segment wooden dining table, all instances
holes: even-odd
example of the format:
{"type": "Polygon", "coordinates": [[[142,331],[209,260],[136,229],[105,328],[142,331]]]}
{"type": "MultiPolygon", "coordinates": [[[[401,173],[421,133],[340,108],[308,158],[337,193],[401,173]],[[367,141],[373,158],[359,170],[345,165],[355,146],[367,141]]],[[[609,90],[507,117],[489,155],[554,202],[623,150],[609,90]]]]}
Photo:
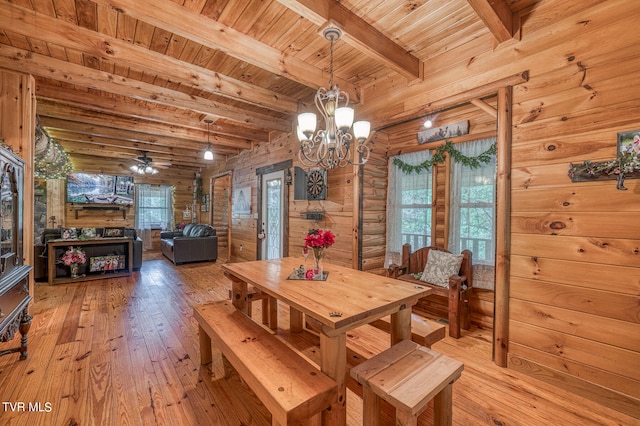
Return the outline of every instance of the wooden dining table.
{"type": "Polygon", "coordinates": [[[304,263],[302,258],[287,257],[278,259],[225,264],[221,266],[232,283],[232,302],[239,309],[248,314],[248,284],[272,298],[290,306],[292,332],[301,327],[303,314],[321,323],[320,346],[321,370],[338,383],[338,400],[331,408],[323,413],[323,425],[346,425],[346,335],[348,331],[386,316],[391,315],[391,345],[411,337],[411,307],[421,298],[430,293],[430,288],[329,263],[324,263],[324,271],[328,274],[325,280],[288,279],[294,270],[304,263]]]}

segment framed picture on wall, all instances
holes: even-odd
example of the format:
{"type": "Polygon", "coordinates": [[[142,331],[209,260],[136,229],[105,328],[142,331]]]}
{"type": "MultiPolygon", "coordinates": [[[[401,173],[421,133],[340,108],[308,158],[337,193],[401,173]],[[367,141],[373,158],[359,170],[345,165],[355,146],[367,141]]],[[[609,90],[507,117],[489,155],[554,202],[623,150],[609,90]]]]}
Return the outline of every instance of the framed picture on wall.
{"type": "Polygon", "coordinates": [[[242,187],[234,190],[233,197],[233,215],[247,215],[251,214],[251,187],[247,186],[248,187],[242,187]]]}
{"type": "Polygon", "coordinates": [[[619,132],[617,140],[617,155],[631,153],[635,154],[636,156],[640,156],[640,130],[635,130],[633,131],[619,132]]]}
{"type": "Polygon", "coordinates": [[[418,133],[418,144],[422,144],[468,134],[469,130],[469,121],[462,121],[453,123],[438,127],[425,130],[418,133]]]}

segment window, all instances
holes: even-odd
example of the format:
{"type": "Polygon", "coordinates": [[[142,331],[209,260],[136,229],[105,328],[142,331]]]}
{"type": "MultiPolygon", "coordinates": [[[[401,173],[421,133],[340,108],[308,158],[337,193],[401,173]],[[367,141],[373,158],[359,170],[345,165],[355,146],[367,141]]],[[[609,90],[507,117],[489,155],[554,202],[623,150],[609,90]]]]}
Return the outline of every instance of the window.
{"type": "Polygon", "coordinates": [[[174,216],[173,213],[173,186],[159,185],[136,184],[136,228],[140,230],[149,229],[173,229],[174,216]]]}
{"type": "MultiPolygon", "coordinates": [[[[472,253],[474,268],[474,286],[486,288],[493,288],[493,272],[495,264],[495,224],[496,164],[494,155],[494,160],[475,169],[452,161],[449,248],[451,252],[458,253],[465,249],[469,249],[472,253]]],[[[487,150],[495,142],[495,138],[491,138],[455,145],[457,149],[466,156],[475,157],[487,150]]]]}
{"type": "MultiPolygon", "coordinates": [[[[385,267],[392,263],[401,264],[401,257],[402,245],[406,243],[411,244],[412,250],[431,244],[432,202],[432,174],[430,170],[417,173],[406,174],[393,164],[393,157],[389,164],[389,185],[387,193],[387,248],[385,256],[385,267]]],[[[408,164],[417,165],[431,158],[430,151],[424,151],[402,155],[397,158],[408,164]]]]}

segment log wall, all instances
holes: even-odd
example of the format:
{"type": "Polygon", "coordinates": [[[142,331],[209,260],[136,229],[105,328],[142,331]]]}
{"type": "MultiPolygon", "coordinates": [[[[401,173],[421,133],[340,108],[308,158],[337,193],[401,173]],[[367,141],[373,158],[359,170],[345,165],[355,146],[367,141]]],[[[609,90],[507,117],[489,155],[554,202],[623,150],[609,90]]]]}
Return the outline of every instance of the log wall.
{"type": "MultiPolygon", "coordinates": [[[[572,183],[566,174],[571,163],[606,160],[615,158],[617,132],[640,129],[640,94],[638,90],[640,58],[637,32],[631,30],[640,17],[640,9],[635,2],[616,0],[607,2],[539,2],[521,20],[523,39],[509,41],[497,46],[489,40],[481,38],[470,43],[486,52],[481,54],[465,45],[433,59],[426,64],[424,82],[404,87],[397,81],[377,82],[365,92],[364,98],[372,100],[364,107],[374,115],[387,111],[429,111],[430,105],[446,104],[446,98],[528,70],[529,80],[513,87],[512,123],[510,270],[508,277],[509,336],[504,336],[508,351],[508,366],[640,418],[640,354],[640,257],[640,226],[637,217],[640,210],[640,180],[625,181],[626,191],[618,191],[614,180],[572,183]]],[[[478,296],[478,305],[488,312],[485,296],[478,296]]]]}
{"type": "MultiPolygon", "coordinates": [[[[353,184],[353,171],[351,166],[343,169],[339,168],[329,171],[327,175],[327,200],[294,200],[293,185],[288,186],[289,196],[288,217],[289,229],[289,237],[287,242],[291,256],[301,256],[304,238],[308,230],[314,228],[330,229],[336,236],[336,242],[326,253],[326,262],[348,266],[352,266],[353,184]],[[321,210],[325,213],[323,220],[317,221],[304,219],[302,213],[313,210],[321,210]]],[[[273,134],[270,143],[256,144],[251,151],[244,152],[230,159],[221,167],[213,167],[203,172],[203,180],[227,171],[233,171],[232,191],[247,186],[251,188],[251,216],[240,216],[232,212],[231,227],[232,237],[228,240],[231,247],[231,261],[255,260],[257,256],[257,218],[257,181],[256,169],[293,159],[293,167],[297,166],[309,170],[297,160],[299,144],[295,135],[273,134]]]]}

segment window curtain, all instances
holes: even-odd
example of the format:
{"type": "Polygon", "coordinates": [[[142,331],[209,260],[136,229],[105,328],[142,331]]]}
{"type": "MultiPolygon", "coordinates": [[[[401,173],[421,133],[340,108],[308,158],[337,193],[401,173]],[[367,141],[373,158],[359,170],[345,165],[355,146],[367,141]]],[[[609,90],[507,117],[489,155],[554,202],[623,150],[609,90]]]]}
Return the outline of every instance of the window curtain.
{"type": "MultiPolygon", "coordinates": [[[[495,279],[495,228],[496,164],[494,155],[493,161],[474,169],[452,160],[451,167],[450,206],[450,223],[448,249],[454,253],[458,253],[467,248],[472,252],[473,266],[473,286],[493,290],[495,279]]],[[[486,151],[496,141],[495,137],[457,144],[456,149],[466,156],[475,157],[486,151]]]]}
{"type": "Polygon", "coordinates": [[[143,250],[150,250],[152,247],[151,229],[170,230],[174,228],[173,197],[173,186],[161,185],[136,184],[136,213],[135,226],[138,234],[141,238],[143,242],[143,250]]]}
{"type": "MultiPolygon", "coordinates": [[[[385,269],[391,264],[401,264],[402,244],[402,211],[403,199],[402,201],[403,188],[413,188],[421,185],[424,186],[431,181],[431,170],[427,171],[423,170],[419,173],[406,174],[393,163],[393,159],[397,158],[406,163],[412,165],[418,165],[432,158],[429,150],[418,151],[418,152],[403,154],[395,157],[391,157],[389,161],[389,170],[387,194],[386,217],[386,234],[385,269]]],[[[428,199],[428,204],[432,201],[428,199]]]]}

